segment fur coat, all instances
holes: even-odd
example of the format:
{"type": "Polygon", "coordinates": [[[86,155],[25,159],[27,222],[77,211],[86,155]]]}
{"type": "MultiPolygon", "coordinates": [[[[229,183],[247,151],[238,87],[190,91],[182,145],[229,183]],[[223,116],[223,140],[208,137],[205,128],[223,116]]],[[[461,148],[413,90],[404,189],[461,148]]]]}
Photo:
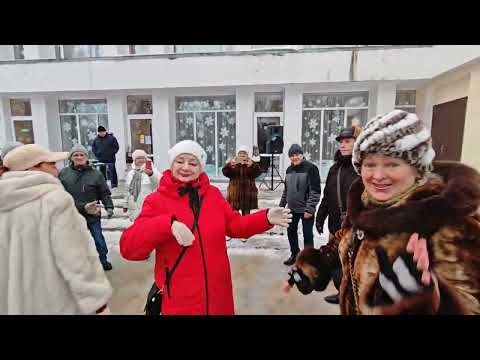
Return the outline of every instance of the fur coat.
{"type": "Polygon", "coordinates": [[[374,306],[372,299],[378,286],[379,266],[374,247],[380,245],[384,247],[392,263],[406,247],[411,234],[415,232],[427,239],[431,271],[437,279],[436,292],[440,294],[440,305],[436,313],[443,314],[480,314],[480,214],[478,210],[480,203],[480,175],[476,170],[456,162],[435,162],[434,172],[427,182],[418,188],[397,206],[388,208],[365,208],[361,198],[364,188],[360,180],[352,184],[348,200],[348,214],[343,227],[335,235],[343,271],[343,276],[340,291],[340,305],[342,314],[392,314],[431,313],[429,295],[417,295],[415,299],[404,299],[397,303],[374,306]],[[351,269],[348,253],[349,246],[352,236],[352,228],[364,233],[351,269]],[[351,275],[357,291],[354,293],[351,275]]]}
{"type": "Polygon", "coordinates": [[[60,181],[52,175],[37,171],[9,171],[0,177],[0,228],[2,232],[0,241],[0,314],[48,315],[93,314],[107,302],[112,294],[112,288],[102,268],[92,239],[85,220],[76,210],[72,196],[65,191],[60,181]]]}
{"type": "Polygon", "coordinates": [[[244,164],[237,164],[233,167],[230,162],[227,162],[222,171],[225,176],[230,179],[227,191],[227,200],[234,210],[250,209],[258,209],[258,190],[255,183],[255,179],[260,175],[261,171],[258,163],[254,162],[250,167],[244,164]]]}

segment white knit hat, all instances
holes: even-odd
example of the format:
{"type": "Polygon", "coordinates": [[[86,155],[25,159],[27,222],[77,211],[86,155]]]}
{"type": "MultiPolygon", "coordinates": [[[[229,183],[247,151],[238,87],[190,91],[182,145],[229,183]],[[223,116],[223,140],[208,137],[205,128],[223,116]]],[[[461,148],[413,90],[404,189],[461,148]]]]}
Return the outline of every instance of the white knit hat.
{"type": "Polygon", "coordinates": [[[37,144],[27,144],[29,145],[20,146],[9,152],[4,159],[4,164],[10,171],[22,171],[27,170],[43,162],[56,162],[67,159],[68,155],[68,152],[51,152],[48,150],[37,144]]]}
{"type": "Polygon", "coordinates": [[[432,161],[435,156],[435,152],[432,147],[431,135],[430,131],[418,117],[415,113],[410,113],[400,110],[394,110],[392,112],[378,116],[369,120],[365,126],[364,130],[357,138],[354,145],[352,157],[352,161],[356,171],[360,174],[361,164],[367,154],[373,153],[377,153],[402,159],[411,165],[416,167],[421,174],[432,170],[432,161]]]}
{"type": "Polygon", "coordinates": [[[238,147],[236,152],[237,156],[239,152],[243,151],[247,153],[250,158],[252,155],[249,147],[244,145],[242,145],[238,147]]]}
{"type": "Polygon", "coordinates": [[[132,159],[134,163],[137,158],[144,157],[146,159],[148,159],[148,155],[147,154],[144,150],[140,149],[136,149],[132,154],[132,159]]]}
{"type": "Polygon", "coordinates": [[[206,165],[207,155],[203,148],[196,142],[191,140],[184,140],[179,142],[175,145],[168,151],[169,161],[169,167],[171,168],[176,157],[181,154],[190,154],[195,156],[199,161],[201,165],[201,169],[204,170],[206,165]]]}

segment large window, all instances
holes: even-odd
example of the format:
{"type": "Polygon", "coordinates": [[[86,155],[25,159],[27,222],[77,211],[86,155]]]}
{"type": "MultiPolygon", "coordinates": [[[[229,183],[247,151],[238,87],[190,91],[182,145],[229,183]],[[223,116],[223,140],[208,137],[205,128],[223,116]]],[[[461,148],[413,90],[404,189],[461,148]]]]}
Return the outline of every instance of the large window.
{"type": "Polygon", "coordinates": [[[98,57],[102,56],[102,50],[100,45],[63,45],[64,57],[65,59],[84,58],[94,57],[98,57]]]}
{"type": "Polygon", "coordinates": [[[210,96],[176,97],[176,138],[177,142],[182,140],[189,139],[197,141],[205,150],[207,154],[207,163],[205,171],[211,176],[218,176],[221,172],[222,167],[229,158],[235,155],[236,147],[236,106],[235,96],[210,96]]]}
{"type": "Polygon", "coordinates": [[[69,151],[75,145],[79,143],[87,148],[90,157],[94,157],[92,150],[92,145],[97,135],[97,129],[100,124],[108,129],[107,101],[104,99],[89,99],[85,100],[59,100],[59,107],[62,141],[62,147],[64,151],[69,151]]]}
{"type": "Polygon", "coordinates": [[[24,45],[14,45],[14,59],[17,60],[21,60],[25,59],[24,50],[24,45]]]}
{"type": "Polygon", "coordinates": [[[415,113],[416,111],[416,91],[414,90],[397,90],[396,94],[395,107],[397,109],[403,110],[411,113],[415,113]]]}
{"type": "Polygon", "coordinates": [[[34,140],[33,122],[31,104],[29,99],[10,99],[10,108],[13,131],[15,136],[15,140],[20,142],[24,144],[30,144],[34,143],[35,139],[34,140]]]}
{"type": "Polygon", "coordinates": [[[223,49],[222,45],[174,45],[175,47],[175,53],[202,53],[217,52],[221,52],[223,49]]]}
{"type": "Polygon", "coordinates": [[[335,139],[341,128],[355,124],[363,126],[368,119],[368,92],[354,93],[304,94],[303,99],[302,126],[302,145],[305,157],[319,166],[322,179],[326,178],[329,169],[333,163],[335,153],[338,149],[338,144],[335,139]]]}

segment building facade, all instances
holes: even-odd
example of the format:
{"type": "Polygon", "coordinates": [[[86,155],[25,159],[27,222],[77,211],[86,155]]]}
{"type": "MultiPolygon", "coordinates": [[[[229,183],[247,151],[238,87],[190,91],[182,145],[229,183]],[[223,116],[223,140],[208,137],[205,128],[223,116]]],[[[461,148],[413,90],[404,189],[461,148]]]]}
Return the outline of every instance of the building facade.
{"type": "Polygon", "coordinates": [[[116,136],[120,145],[117,166],[120,179],[124,176],[128,154],[139,147],[152,155],[158,168],[163,169],[167,166],[167,151],[176,142],[185,139],[195,139],[204,147],[208,155],[206,172],[213,178],[222,179],[221,167],[240,144],[258,148],[260,154],[265,157],[266,126],[283,125],[285,149],[283,154],[274,155],[274,162],[282,174],[288,165],[287,149],[293,143],[301,144],[308,159],[318,164],[324,181],[337,147],[334,138],[340,128],[355,123],[362,125],[372,116],[398,108],[419,113],[438,138],[439,154],[455,157],[480,169],[480,163],[477,159],[473,131],[480,130],[480,46],[456,45],[452,46],[280,45],[4,45],[0,47],[0,144],[10,140],[17,140],[27,143],[35,142],[55,150],[68,150],[76,143],[81,143],[90,150],[98,125],[103,125],[116,136]],[[447,144],[450,140],[443,130],[449,126],[458,133],[456,144],[447,144]],[[446,150],[454,147],[460,150],[451,154],[446,150]],[[462,100],[454,104],[443,105],[455,100],[462,100]]]}

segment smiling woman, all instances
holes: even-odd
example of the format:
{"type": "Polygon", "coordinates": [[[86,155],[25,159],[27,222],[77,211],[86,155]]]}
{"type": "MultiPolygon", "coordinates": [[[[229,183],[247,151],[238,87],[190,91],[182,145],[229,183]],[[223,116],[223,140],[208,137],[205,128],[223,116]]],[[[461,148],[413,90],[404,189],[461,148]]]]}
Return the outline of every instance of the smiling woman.
{"type": "Polygon", "coordinates": [[[296,268],[308,277],[301,285],[308,290],[323,289],[322,274],[327,273],[334,265],[330,260],[338,253],[341,260],[343,277],[340,287],[340,309],[343,314],[480,314],[480,215],[478,211],[480,203],[480,174],[475,170],[460,163],[433,161],[435,154],[431,144],[430,132],[416,114],[396,110],[371,119],[355,141],[352,159],[353,165],[362,178],[351,185],[348,197],[347,216],[340,230],[335,233],[335,240],[330,247],[304,250],[297,259],[296,268]],[[317,272],[308,271],[313,266],[317,272]]]}
{"type": "Polygon", "coordinates": [[[155,270],[155,282],[147,298],[146,315],[170,314],[229,315],[234,314],[233,293],[230,269],[226,246],[226,236],[245,239],[268,230],[274,225],[287,227],[291,217],[290,210],[281,208],[263,209],[253,214],[242,216],[229,205],[217,187],[211,185],[205,170],[208,155],[196,141],[185,140],[176,144],[168,152],[170,168],[163,173],[158,190],[146,198],[140,214],[131,227],[125,230],[120,240],[120,250],[123,257],[130,260],[145,260],[155,248],[156,263],[155,270]]]}

